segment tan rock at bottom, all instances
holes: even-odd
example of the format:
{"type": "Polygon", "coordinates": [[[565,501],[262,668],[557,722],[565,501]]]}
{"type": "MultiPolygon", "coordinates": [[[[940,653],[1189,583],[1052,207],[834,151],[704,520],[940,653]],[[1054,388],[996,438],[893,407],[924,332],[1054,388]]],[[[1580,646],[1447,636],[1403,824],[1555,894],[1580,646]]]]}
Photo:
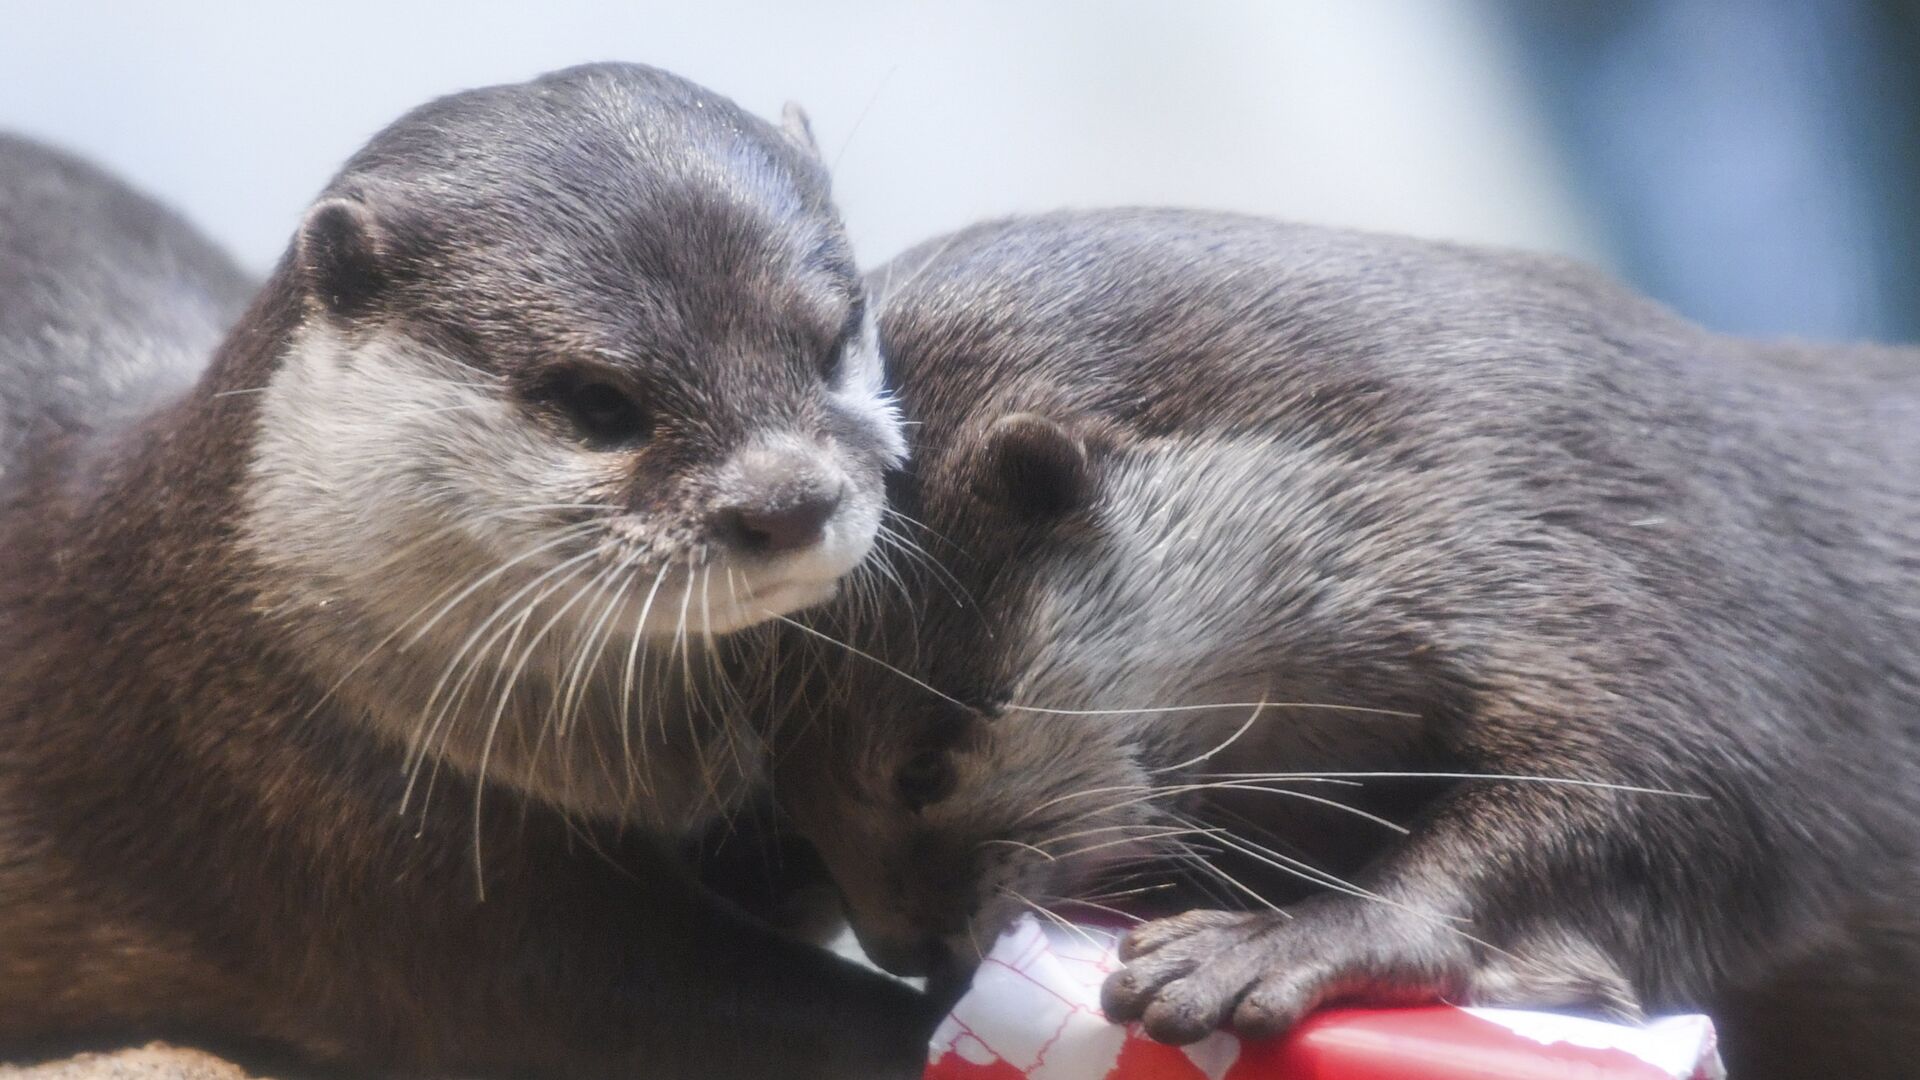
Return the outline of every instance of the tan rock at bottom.
{"type": "Polygon", "coordinates": [[[142,1047],[107,1053],[88,1053],[26,1066],[0,1064],[0,1080],[258,1080],[234,1064],[200,1051],[155,1042],[142,1047]]]}

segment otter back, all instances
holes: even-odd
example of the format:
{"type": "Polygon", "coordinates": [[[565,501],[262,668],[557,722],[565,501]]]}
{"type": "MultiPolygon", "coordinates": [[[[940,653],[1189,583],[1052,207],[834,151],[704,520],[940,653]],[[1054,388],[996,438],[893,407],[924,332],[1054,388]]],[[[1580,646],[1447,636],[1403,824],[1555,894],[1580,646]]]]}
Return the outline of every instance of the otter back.
{"type": "Polygon", "coordinates": [[[81,160],[25,139],[0,133],[0,366],[0,478],[5,476],[35,430],[47,435],[119,424],[192,385],[223,334],[239,316],[255,285],[230,260],[171,211],[81,160]]]}
{"type": "MultiPolygon", "coordinates": [[[[835,708],[782,734],[778,791],[828,859],[867,951],[900,973],[960,969],[1020,910],[1078,900],[1110,905],[1179,878],[1210,908],[1136,930],[1128,970],[1108,983],[1107,1010],[1181,1043],[1227,1022],[1249,1034],[1278,1032],[1321,1001],[1433,999],[1717,1011],[1750,1039],[1749,1008],[1815,971],[1832,1001],[1877,1001],[1874,1040],[1817,1040],[1836,1073],[1891,1075],[1920,1048],[1912,908],[1920,843],[1920,352],[1751,342],[1711,335],[1586,270],[1548,259],[1207,214],[1117,210],[992,223],[926,244],[875,276],[884,344],[918,443],[913,471],[895,479],[897,505],[923,551],[890,559],[907,593],[872,623],[851,606],[818,624],[849,643],[816,699],[835,708]]],[[[1767,1075],[1766,1049],[1734,1042],[1735,1075],[1767,1075]]]]}

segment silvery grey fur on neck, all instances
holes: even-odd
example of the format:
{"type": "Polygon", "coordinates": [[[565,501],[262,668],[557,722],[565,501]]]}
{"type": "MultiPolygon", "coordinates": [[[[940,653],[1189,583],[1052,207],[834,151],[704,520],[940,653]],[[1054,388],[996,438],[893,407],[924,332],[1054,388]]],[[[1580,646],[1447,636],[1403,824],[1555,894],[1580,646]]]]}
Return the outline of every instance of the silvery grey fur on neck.
{"type": "Polygon", "coordinates": [[[243,275],[177,218],[95,171],[23,142],[0,143],[0,237],[0,462],[0,658],[0,1053],[13,1056],[78,1040],[169,1038],[373,1075],[917,1076],[928,1020],[916,994],[773,931],[701,888],[680,852],[683,837],[739,802],[763,767],[741,705],[766,662],[751,625],[826,596],[873,542],[883,469],[901,449],[850,252],[803,124],[784,131],[654,68],[608,63],[451,96],[404,116],[351,161],[309,211],[285,257],[242,312],[243,275]]]}
{"type": "Polygon", "coordinates": [[[1293,911],[1288,922],[1215,876],[1196,882],[1236,915],[1198,913],[1136,930],[1128,972],[1108,983],[1107,1007],[1179,1042],[1228,1022],[1254,1034],[1279,1030],[1320,1000],[1444,998],[1615,1009],[1710,1009],[1722,1018],[1735,1075],[1905,1075],[1920,1044],[1920,753],[1920,352],[1751,342],[1708,334],[1587,270],[1549,259],[1205,214],[1119,210],[986,224],[922,246],[874,276],[883,347],[916,438],[915,462],[892,485],[928,554],[890,560],[909,591],[875,627],[846,611],[820,625],[883,663],[843,656],[836,708],[783,736],[778,792],[831,865],[868,952],[900,972],[961,965],[1028,902],[1101,897],[1144,858],[1177,869],[1202,851],[1293,911]],[[1353,772],[1439,774],[1429,779],[1347,778],[1353,772]]]}

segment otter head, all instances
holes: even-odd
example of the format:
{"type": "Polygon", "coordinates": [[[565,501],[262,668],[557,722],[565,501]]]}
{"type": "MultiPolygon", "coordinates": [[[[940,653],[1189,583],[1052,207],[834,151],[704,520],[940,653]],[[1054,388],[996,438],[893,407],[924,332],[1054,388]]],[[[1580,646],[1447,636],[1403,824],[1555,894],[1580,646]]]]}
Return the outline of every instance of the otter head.
{"type": "MultiPolygon", "coordinates": [[[[637,710],[650,662],[689,649],[828,597],[873,544],[882,507],[882,470],[903,455],[896,415],[884,392],[864,291],[803,120],[783,131],[680,79],[641,66],[597,65],[439,99],[400,119],[352,159],[308,213],[278,277],[303,312],[264,378],[247,496],[246,543],[265,568],[266,600],[311,633],[308,648],[375,717],[475,768],[491,758],[497,774],[594,810],[628,804],[583,781],[565,791],[537,764],[539,728],[565,732],[578,714],[637,710]]],[[[596,785],[646,790],[646,775],[596,785]]],[[[631,730],[612,752],[634,759],[631,730]]]]}
{"type": "Polygon", "coordinates": [[[859,939],[881,964],[908,973],[968,966],[1016,914],[1069,901],[1109,904],[1185,870],[1214,906],[1259,901],[1211,871],[1227,856],[1255,865],[1262,897],[1293,886],[1271,839],[1231,815],[1336,827],[1325,847],[1357,859],[1398,836],[1391,828],[1320,803],[1399,798],[1401,793],[1254,777],[1252,773],[1391,769],[1431,757],[1425,721],[1458,716],[1472,681],[1458,676],[1446,645],[1492,638],[1468,620],[1494,590],[1520,566],[1485,539],[1505,527],[1500,484],[1474,471],[1513,463],[1471,449],[1471,425],[1511,423],[1512,403],[1485,396],[1470,365],[1460,363],[1458,401],[1435,400],[1431,389],[1454,377],[1419,366],[1486,335],[1444,325],[1446,309],[1420,299],[1470,277],[1458,255],[1228,217],[1121,211],[991,224],[931,244],[875,276],[882,340],[917,442],[913,467],[892,481],[900,520],[914,542],[884,556],[901,595],[875,615],[851,604],[819,613],[814,631],[853,647],[812,646],[832,659],[803,719],[776,731],[777,794],[832,868],[859,939]]]}
{"type": "Polygon", "coordinates": [[[993,417],[949,451],[929,449],[922,482],[903,479],[894,486],[903,514],[923,524],[926,550],[950,553],[938,567],[917,557],[895,559],[890,569],[910,593],[897,616],[870,625],[858,605],[821,615],[816,630],[861,650],[832,663],[807,716],[776,736],[776,792],[798,828],[820,851],[836,880],[854,933],[872,960],[897,974],[949,977],[963,973],[1014,917],[1037,908],[1114,903],[1163,865],[1197,857],[1202,837],[1188,816],[1195,800],[1179,792],[1189,764],[1244,717],[1237,707],[1157,715],[1155,705],[1237,702],[1247,679],[1209,667],[1204,629],[1160,624],[1158,618],[1205,617],[1188,606],[1156,613],[1150,574],[1134,574],[1125,563],[1143,550],[1113,533],[1129,508],[1106,505],[1130,455],[1113,427],[1020,411],[993,417]]]}

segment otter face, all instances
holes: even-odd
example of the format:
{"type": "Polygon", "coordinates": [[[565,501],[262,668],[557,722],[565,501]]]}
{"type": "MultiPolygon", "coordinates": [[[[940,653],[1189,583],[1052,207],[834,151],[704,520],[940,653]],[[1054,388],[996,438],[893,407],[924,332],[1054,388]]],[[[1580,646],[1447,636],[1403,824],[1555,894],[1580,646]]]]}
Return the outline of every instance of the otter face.
{"type": "Polygon", "coordinates": [[[1200,865],[1207,831],[1194,820],[1193,770],[1246,720],[1260,673],[1234,670],[1231,657],[1215,646],[1244,634],[1196,583],[1206,539],[1201,532],[1165,528],[1170,520],[1202,527],[1194,512],[1220,501],[1225,477],[1171,480],[1193,457],[1174,450],[1094,451],[1070,428],[1040,415],[1017,413],[993,421],[982,436],[952,441],[963,463],[936,449],[927,460],[929,498],[906,493],[904,508],[965,550],[938,571],[905,560],[896,571],[925,590],[909,619],[863,636],[858,618],[835,628],[888,668],[851,657],[833,675],[846,684],[823,712],[796,725],[777,752],[777,792],[800,828],[819,848],[840,886],[852,927],[871,959],[897,974],[951,975],[967,969],[1014,917],[1037,908],[1121,902],[1151,877],[1200,865]],[[948,592],[966,594],[967,603],[941,602],[948,592]]]}
{"type": "Polygon", "coordinates": [[[650,644],[662,654],[823,601],[867,554],[880,524],[883,470],[904,457],[897,417],[885,393],[864,290],[811,148],[717,97],[657,71],[609,64],[443,99],[402,118],[353,160],[308,214],[285,269],[304,314],[262,393],[246,530],[251,549],[274,571],[278,603],[301,611],[336,604],[394,647],[421,653],[428,678],[478,657],[509,671],[501,686],[544,677],[567,711],[583,695],[596,659],[627,667],[628,694],[650,644]]]}
{"type": "Polygon", "coordinates": [[[324,576],[419,600],[483,567],[506,567],[489,589],[518,587],[565,564],[555,583],[609,574],[632,608],[613,617],[649,636],[722,633],[822,600],[871,547],[881,508],[880,471],[902,452],[851,255],[815,164],[773,130],[715,99],[680,103],[664,88],[592,71],[529,96],[484,91],[428,106],[378,138],[310,213],[294,250],[310,313],[266,391],[254,500],[255,527],[324,576]]]}
{"type": "MultiPolygon", "coordinates": [[[[855,936],[871,960],[897,975],[962,975],[1015,917],[1038,906],[1053,907],[1069,900],[1096,900],[1143,860],[1176,856],[1184,829],[1171,824],[1173,807],[1146,797],[1152,778],[1121,726],[1099,720],[955,705],[926,695],[921,705],[889,710],[886,722],[801,737],[808,745],[780,758],[779,787],[788,811],[815,843],[836,879],[855,936]]],[[[859,692],[889,692],[898,701],[900,689],[862,685],[859,692]]]]}

